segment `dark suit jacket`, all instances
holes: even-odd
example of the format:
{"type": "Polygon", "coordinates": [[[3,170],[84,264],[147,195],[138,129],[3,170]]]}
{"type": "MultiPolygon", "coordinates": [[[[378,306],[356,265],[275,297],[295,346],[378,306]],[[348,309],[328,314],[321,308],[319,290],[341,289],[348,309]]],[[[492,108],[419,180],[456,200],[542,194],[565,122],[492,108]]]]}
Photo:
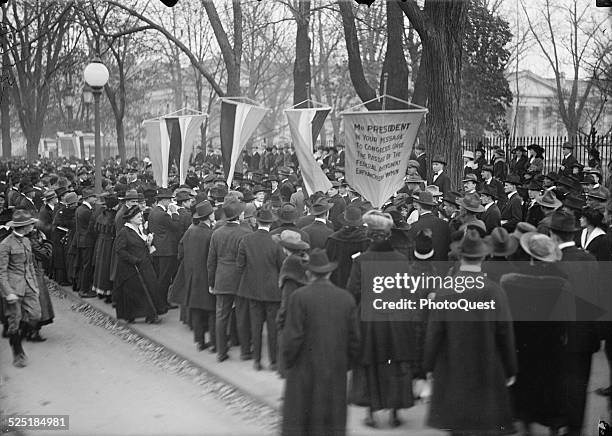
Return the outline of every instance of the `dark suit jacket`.
{"type": "Polygon", "coordinates": [[[536,203],[532,206],[528,207],[525,219],[525,221],[537,227],[540,222],[544,217],[544,212],[539,204],[536,203]]]}
{"type": "Polygon", "coordinates": [[[480,219],[485,223],[487,234],[490,234],[493,229],[500,226],[501,213],[499,208],[494,202],[489,208],[482,213],[480,219]]]}
{"type": "Polygon", "coordinates": [[[435,216],[431,213],[427,213],[420,216],[417,222],[413,224],[410,230],[411,232],[411,239],[415,240],[419,231],[428,228],[432,230],[432,243],[434,251],[434,255],[431,260],[440,260],[445,261],[448,259],[448,255],[450,242],[450,235],[449,226],[447,222],[435,216]]]}
{"type": "MultiPolygon", "coordinates": [[[[300,217],[296,222],[296,227],[303,229],[314,222],[315,216],[311,214],[300,217]]],[[[331,221],[327,220],[327,226],[331,229],[333,230],[333,224],[331,221]]]]}
{"type": "Polygon", "coordinates": [[[238,223],[228,222],[221,227],[213,232],[207,262],[209,286],[213,287],[214,294],[236,294],[238,290],[241,278],[237,268],[236,261],[238,254],[239,244],[242,238],[252,232],[238,223]]]}
{"type": "MultiPolygon", "coordinates": [[[[37,225],[39,229],[43,232],[48,239],[51,239],[52,233],[54,213],[47,204],[43,205],[39,211],[38,217],[39,221],[37,225]]],[[[55,209],[57,211],[57,205],[55,209]]]]}
{"type": "Polygon", "coordinates": [[[505,203],[501,209],[501,221],[508,221],[502,225],[509,232],[513,232],[518,222],[522,221],[523,217],[522,199],[518,193],[516,193],[505,203]]]}
{"type": "Polygon", "coordinates": [[[243,237],[240,241],[236,263],[238,273],[241,277],[238,292],[239,296],[260,301],[281,302],[281,294],[278,282],[279,273],[285,256],[280,245],[275,242],[268,231],[260,229],[243,237]]]}
{"type": "Polygon", "coordinates": [[[417,171],[423,180],[428,180],[427,177],[428,173],[427,164],[427,158],[425,153],[423,153],[423,154],[417,157],[416,159],[419,164],[419,168],[417,171]]]}
{"type": "Polygon", "coordinates": [[[190,210],[185,208],[178,209],[179,219],[181,226],[179,237],[179,241],[181,237],[182,238],[185,233],[192,223],[192,215],[190,210]]]}
{"type": "Polygon", "coordinates": [[[178,245],[181,235],[182,226],[178,214],[173,214],[172,217],[159,206],[154,206],[149,214],[148,227],[149,231],[154,234],[153,244],[157,250],[153,254],[154,257],[161,256],[176,256],[178,251],[178,245]]]}
{"type": "Polygon", "coordinates": [[[310,224],[301,229],[308,234],[310,239],[310,249],[319,248],[324,249],[328,238],[334,231],[327,225],[319,221],[314,221],[310,224]]]}
{"type": "Polygon", "coordinates": [[[451,183],[450,179],[447,174],[443,171],[432,184],[438,186],[440,190],[443,194],[445,194],[451,191],[451,183]]]}
{"type": "Polygon", "coordinates": [[[86,204],[82,204],[77,207],[75,214],[75,233],[77,248],[84,248],[93,247],[95,242],[93,233],[89,230],[91,229],[90,225],[92,214],[92,210],[86,204]]]}
{"type": "Polygon", "coordinates": [[[564,169],[560,171],[563,175],[568,176],[572,175],[571,165],[572,165],[578,162],[577,158],[571,153],[567,158],[563,158],[560,166],[564,166],[564,169]]]}
{"type": "MultiPolygon", "coordinates": [[[[488,184],[489,185],[495,187],[498,198],[498,204],[500,207],[505,203],[506,199],[506,195],[504,191],[504,186],[502,182],[497,179],[493,177],[488,184]]],[[[481,184],[482,186],[487,185],[487,181],[483,181],[481,184]]]]}
{"type": "Polygon", "coordinates": [[[282,202],[290,202],[291,197],[294,192],[296,191],[292,183],[288,181],[285,181],[280,184],[280,188],[279,189],[282,202]]]}

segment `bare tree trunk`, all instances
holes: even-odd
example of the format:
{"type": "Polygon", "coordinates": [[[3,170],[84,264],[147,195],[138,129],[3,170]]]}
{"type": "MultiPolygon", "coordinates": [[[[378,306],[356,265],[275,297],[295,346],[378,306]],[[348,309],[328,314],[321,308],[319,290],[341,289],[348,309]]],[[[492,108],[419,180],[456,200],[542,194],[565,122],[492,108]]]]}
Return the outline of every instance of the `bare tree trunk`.
{"type": "MultiPolygon", "coordinates": [[[[303,0],[298,2],[298,7],[295,16],[297,25],[296,40],[296,55],[293,74],[294,80],[294,91],[293,104],[295,105],[308,99],[307,88],[311,83],[310,59],[311,43],[309,36],[310,10],[310,0],[303,0]]],[[[307,107],[306,105],[298,107],[307,107]]]]}
{"type": "MultiPolygon", "coordinates": [[[[380,83],[380,95],[384,95],[384,75],[388,74],[387,88],[386,93],[393,96],[404,100],[408,100],[408,65],[404,54],[403,43],[404,26],[403,22],[404,18],[401,10],[395,0],[387,0],[386,7],[387,29],[387,45],[380,83]]],[[[405,109],[406,105],[387,98],[386,107],[387,110],[400,109],[405,109]]]]}
{"type": "Polygon", "coordinates": [[[10,111],[10,93],[7,86],[3,84],[0,93],[0,124],[2,127],[2,156],[5,158],[10,158],[12,154],[11,132],[10,111]]]}

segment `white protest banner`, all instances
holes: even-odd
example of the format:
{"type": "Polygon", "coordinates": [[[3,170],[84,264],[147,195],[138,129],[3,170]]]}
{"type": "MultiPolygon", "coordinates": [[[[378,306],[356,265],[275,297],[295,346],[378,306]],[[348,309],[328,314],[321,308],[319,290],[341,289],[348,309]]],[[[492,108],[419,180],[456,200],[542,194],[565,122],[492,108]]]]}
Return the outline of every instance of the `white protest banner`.
{"type": "Polygon", "coordinates": [[[418,130],[427,109],[357,112],[342,112],[344,129],[346,140],[345,177],[348,184],[358,192],[376,208],[380,208],[389,198],[403,186],[403,179],[405,175],[410,154],[415,141],[418,130]]]}

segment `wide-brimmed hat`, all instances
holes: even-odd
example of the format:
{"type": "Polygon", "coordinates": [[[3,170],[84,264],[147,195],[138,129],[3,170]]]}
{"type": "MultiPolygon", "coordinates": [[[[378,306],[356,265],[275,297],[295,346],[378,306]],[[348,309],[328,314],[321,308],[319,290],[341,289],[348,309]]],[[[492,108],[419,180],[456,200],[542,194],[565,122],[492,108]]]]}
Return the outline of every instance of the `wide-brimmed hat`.
{"type": "Polygon", "coordinates": [[[428,228],[419,231],[415,238],[415,247],[413,253],[416,259],[423,260],[429,259],[433,257],[434,253],[433,243],[432,236],[432,230],[428,228]]]}
{"type": "Polygon", "coordinates": [[[537,153],[541,153],[544,151],[543,148],[539,145],[534,143],[527,146],[528,151],[529,150],[533,150],[537,153]]]}
{"type": "Polygon", "coordinates": [[[294,223],[298,216],[297,208],[293,204],[289,203],[283,203],[278,211],[278,221],[281,223],[294,223]]]}
{"type": "Polygon", "coordinates": [[[466,229],[464,236],[457,246],[455,251],[460,257],[475,258],[484,257],[491,253],[491,246],[481,237],[479,232],[475,229],[466,229]]]}
{"type": "Polygon", "coordinates": [[[124,213],[123,218],[126,222],[138,215],[140,213],[142,213],[142,211],[138,205],[135,205],[130,208],[124,213]]]}
{"type": "Polygon", "coordinates": [[[64,198],[64,202],[68,205],[75,204],[78,202],[78,195],[74,192],[68,192],[64,198]]]}
{"type": "Polygon", "coordinates": [[[174,194],[173,193],[170,189],[166,188],[161,188],[157,190],[156,198],[159,199],[170,199],[174,198],[174,194]]]}
{"type": "Polygon", "coordinates": [[[440,197],[444,194],[442,192],[437,185],[430,185],[426,187],[425,191],[432,193],[433,196],[436,197],[440,197]]]}
{"type": "Polygon", "coordinates": [[[269,207],[262,207],[262,208],[258,210],[255,216],[256,220],[262,223],[271,223],[276,222],[278,218],[269,207]]]}
{"type": "Polygon", "coordinates": [[[7,223],[6,226],[14,228],[26,226],[37,223],[38,219],[32,217],[31,213],[29,211],[22,209],[15,209],[12,215],[12,220],[7,223]]]}
{"type": "Polygon", "coordinates": [[[320,197],[322,198],[319,198],[312,204],[311,209],[311,214],[314,215],[322,215],[333,207],[333,203],[328,202],[324,197],[320,197]]]}
{"type": "Polygon", "coordinates": [[[510,174],[505,178],[504,183],[506,183],[511,184],[517,186],[521,184],[521,180],[519,176],[515,174],[510,174]]]}
{"type": "Polygon", "coordinates": [[[558,210],[553,213],[551,217],[551,221],[549,227],[552,230],[567,233],[575,232],[580,229],[576,226],[575,217],[573,213],[558,210]]]}
{"type": "Polygon", "coordinates": [[[525,222],[520,222],[516,224],[515,230],[509,235],[517,239],[517,242],[521,238],[523,234],[531,232],[536,232],[537,228],[533,225],[529,223],[525,222]]]}
{"type": "Polygon", "coordinates": [[[315,248],[310,252],[308,260],[304,262],[305,268],[313,272],[318,273],[327,273],[333,271],[338,267],[338,263],[329,261],[326,250],[318,248],[315,248]]]}
{"type": "Polygon", "coordinates": [[[542,206],[548,208],[556,209],[562,206],[562,202],[558,199],[552,191],[546,190],[542,195],[536,196],[535,200],[537,204],[542,206]]]}
{"type": "Polygon", "coordinates": [[[575,178],[576,177],[561,175],[557,181],[558,185],[561,185],[573,191],[581,191],[582,189],[581,185],[579,180],[575,178]]]}
{"type": "Polygon", "coordinates": [[[121,197],[120,195],[119,199],[122,200],[138,200],[138,194],[137,190],[133,189],[129,189],[131,190],[126,191],[125,195],[121,197]]]}
{"type": "Polygon", "coordinates": [[[178,202],[190,200],[190,199],[194,197],[191,195],[189,191],[181,190],[180,190],[176,192],[176,201],[178,202]]]}
{"type": "Polygon", "coordinates": [[[222,204],[222,209],[227,221],[233,220],[239,217],[244,210],[245,204],[233,198],[232,198],[222,204]]]}
{"type": "Polygon", "coordinates": [[[421,204],[432,206],[436,206],[437,204],[432,193],[428,191],[419,191],[418,194],[414,194],[412,197],[414,202],[421,204]]]}
{"type": "Polygon", "coordinates": [[[457,200],[457,204],[467,210],[476,213],[483,212],[485,209],[481,202],[479,194],[475,193],[466,193],[463,198],[457,200]]]}
{"type": "Polygon", "coordinates": [[[566,207],[573,210],[580,211],[586,206],[586,201],[582,198],[578,196],[572,194],[568,194],[563,200],[562,204],[566,207]]]}
{"type": "Polygon", "coordinates": [[[511,237],[507,231],[507,230],[502,227],[495,227],[487,238],[488,241],[491,246],[493,256],[508,256],[514,253],[517,249],[519,244],[518,239],[511,237]]]}
{"type": "Polygon", "coordinates": [[[498,194],[496,189],[495,187],[490,185],[484,184],[480,191],[479,190],[480,195],[486,195],[490,197],[494,200],[498,198],[498,194]]]}
{"type": "Polygon", "coordinates": [[[549,236],[536,232],[529,232],[522,235],[520,239],[520,244],[524,251],[533,258],[545,262],[555,262],[561,260],[562,254],[557,245],[549,236]]]}
{"type": "Polygon", "coordinates": [[[339,220],[343,226],[349,226],[358,227],[363,225],[363,221],[362,212],[359,207],[352,206],[348,206],[345,210],[343,214],[339,218],[339,220]]]}
{"type": "Polygon", "coordinates": [[[543,189],[543,187],[541,183],[534,179],[529,182],[529,184],[525,185],[525,189],[535,191],[542,191],[543,189]]]}
{"type": "Polygon", "coordinates": [[[434,162],[440,163],[444,165],[448,164],[447,163],[447,160],[441,155],[437,155],[432,158],[432,163],[436,163],[434,162]]]}
{"type": "Polygon", "coordinates": [[[450,191],[452,192],[448,192],[443,195],[442,200],[444,202],[450,203],[456,206],[459,206],[458,199],[460,197],[459,193],[454,192],[450,191]]]}
{"type": "Polygon", "coordinates": [[[466,158],[473,160],[474,160],[474,152],[469,150],[467,150],[463,152],[463,157],[466,158]]]}
{"type": "Polygon", "coordinates": [[[214,212],[213,208],[211,204],[208,200],[206,200],[201,202],[196,205],[195,212],[193,216],[193,218],[198,219],[206,218],[214,212]]]}
{"type": "Polygon", "coordinates": [[[465,175],[462,181],[463,182],[472,182],[477,183],[477,178],[476,174],[472,173],[469,173],[465,175]]]}
{"type": "Polygon", "coordinates": [[[293,230],[283,230],[280,234],[276,234],[272,236],[273,241],[274,240],[282,246],[290,250],[308,250],[310,247],[310,245],[301,239],[301,234],[293,230]]]}
{"type": "Polygon", "coordinates": [[[373,209],[363,214],[362,218],[369,230],[386,231],[390,231],[393,226],[393,220],[392,216],[388,213],[373,209]]]}

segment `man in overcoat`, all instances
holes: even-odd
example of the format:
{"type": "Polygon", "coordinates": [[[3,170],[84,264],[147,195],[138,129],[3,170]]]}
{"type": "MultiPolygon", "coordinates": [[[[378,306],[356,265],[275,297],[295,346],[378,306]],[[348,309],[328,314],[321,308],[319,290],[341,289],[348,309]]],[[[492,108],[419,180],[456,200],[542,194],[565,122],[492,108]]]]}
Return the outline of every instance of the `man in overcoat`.
{"type": "Polygon", "coordinates": [[[432,230],[433,236],[433,245],[435,254],[433,260],[447,260],[450,242],[450,233],[448,223],[441,219],[435,216],[432,212],[437,205],[430,191],[420,191],[417,195],[413,195],[413,201],[416,209],[418,210],[419,216],[418,220],[413,224],[410,230],[412,236],[410,240],[415,240],[417,233],[421,230],[428,228],[432,230]]]}
{"type": "Polygon", "coordinates": [[[520,184],[520,176],[513,174],[507,176],[504,182],[504,191],[507,197],[507,201],[503,205],[501,209],[501,225],[509,232],[513,232],[517,223],[523,220],[523,206],[521,197],[517,191],[517,188],[520,184]]]}
{"type": "Polygon", "coordinates": [[[238,256],[236,261],[238,272],[241,276],[238,294],[241,298],[248,300],[251,332],[253,343],[254,367],[257,371],[262,369],[261,360],[262,334],[264,321],[267,329],[267,333],[270,369],[276,370],[277,342],[276,316],[281,303],[281,294],[278,283],[278,276],[285,257],[281,247],[272,238],[269,225],[277,219],[269,208],[261,208],[256,214],[258,229],[254,232],[243,237],[239,245],[238,256]]]}
{"type": "Polygon", "coordinates": [[[209,201],[203,201],[197,205],[193,219],[199,221],[197,225],[191,226],[185,233],[178,246],[178,259],[180,263],[176,278],[171,287],[168,298],[169,302],[187,307],[190,312],[195,341],[200,352],[210,346],[215,353],[215,311],[216,307],[215,295],[210,291],[208,273],[206,266],[209,252],[214,217],[213,208],[209,201]],[[205,332],[209,331],[210,341],[205,340],[205,332]]]}
{"type": "Polygon", "coordinates": [[[311,214],[314,218],[312,223],[302,228],[302,230],[308,234],[310,242],[311,248],[324,248],[328,237],[333,233],[333,229],[328,226],[328,222],[329,211],[334,205],[322,199],[314,203],[311,208],[311,214]]]}
{"type": "Polygon", "coordinates": [[[286,381],[283,408],[282,435],[291,436],[301,435],[344,434],[346,427],[347,397],[347,371],[358,356],[360,344],[360,337],[357,311],[353,297],[346,291],[333,285],[328,277],[338,264],[329,261],[324,250],[314,249],[306,266],[309,284],[294,291],[289,298],[287,315],[281,338],[281,350],[285,367],[286,381]]]}

